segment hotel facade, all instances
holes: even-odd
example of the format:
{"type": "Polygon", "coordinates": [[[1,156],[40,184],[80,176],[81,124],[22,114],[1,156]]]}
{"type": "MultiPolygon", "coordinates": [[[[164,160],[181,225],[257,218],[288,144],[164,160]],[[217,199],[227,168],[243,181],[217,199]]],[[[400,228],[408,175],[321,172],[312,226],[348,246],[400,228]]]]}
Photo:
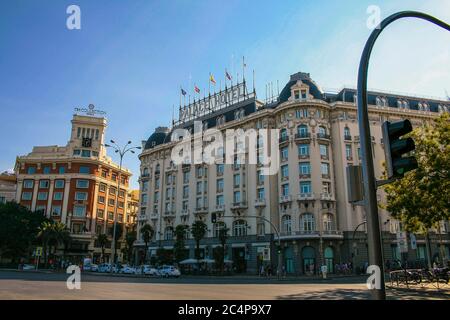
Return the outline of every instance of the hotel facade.
{"type": "MultiPolygon", "coordinates": [[[[236,272],[257,273],[263,265],[277,266],[277,245],[280,240],[282,260],[287,273],[294,274],[316,273],[321,265],[327,265],[329,272],[336,272],[335,265],[352,262],[353,268],[362,267],[367,260],[367,246],[364,208],[348,203],[346,166],[360,164],[359,138],[355,89],[345,88],[335,93],[323,92],[307,73],[300,72],[293,75],[276,98],[266,102],[258,101],[255,92],[246,92],[245,83],[180,109],[180,120],[170,129],[160,126],[143,144],[143,151],[140,155],[140,211],[138,217],[138,239],[136,245],[141,255],[144,247],[139,227],[149,223],[156,231],[148,252],[149,256],[155,256],[158,248],[173,249],[175,227],[180,224],[190,225],[199,218],[208,225],[207,235],[201,242],[201,257],[212,259],[215,248],[219,246],[218,231],[224,222],[230,231],[226,247],[227,259],[232,260],[236,272]],[[203,130],[214,128],[224,132],[230,129],[256,130],[265,129],[274,130],[278,133],[263,139],[256,137],[257,163],[240,162],[236,156],[232,163],[217,161],[212,164],[189,163],[175,164],[173,151],[184,137],[171,135],[179,128],[194,136],[194,121],[199,121],[203,130]],[[277,138],[278,168],[274,174],[265,175],[263,169],[264,159],[259,159],[259,149],[277,138]],[[212,223],[211,216],[215,212],[218,222],[212,223]]],[[[383,174],[384,150],[381,129],[382,122],[408,118],[415,127],[428,123],[442,112],[449,112],[450,102],[378,92],[369,92],[369,112],[376,177],[380,179],[383,174]]],[[[427,258],[424,238],[420,235],[405,234],[400,223],[394,219],[384,209],[379,209],[384,261],[406,260],[423,264],[427,258]]],[[[448,221],[443,221],[440,228],[431,233],[431,245],[432,259],[448,259],[450,242],[448,221]]],[[[194,258],[195,243],[190,234],[186,237],[186,258],[194,258]]],[[[384,193],[380,189],[377,196],[381,204],[385,201],[384,193]]],[[[219,151],[220,158],[231,150],[224,148],[219,151]]],[[[248,145],[242,149],[248,160],[249,149],[248,145]]]]}
{"type": "MultiPolygon", "coordinates": [[[[116,222],[122,224],[124,237],[126,232],[133,229],[135,221],[136,201],[130,203],[129,189],[129,180],[132,173],[123,167],[121,172],[118,165],[108,156],[104,145],[105,131],[107,123],[105,118],[91,116],[73,115],[70,139],[66,146],[35,146],[29,154],[17,157],[15,168],[17,179],[16,201],[33,211],[43,211],[47,217],[65,224],[70,230],[71,240],[64,252],[65,258],[73,263],[81,262],[83,258],[91,257],[94,261],[98,262],[102,251],[96,239],[101,234],[107,234],[109,239],[105,249],[105,261],[109,260],[112,235],[114,212],[117,204],[116,222]],[[120,178],[120,190],[117,190],[118,184],[120,178]]],[[[121,255],[119,246],[117,253],[121,255]]],[[[63,249],[59,248],[60,254],[63,249]]]]}

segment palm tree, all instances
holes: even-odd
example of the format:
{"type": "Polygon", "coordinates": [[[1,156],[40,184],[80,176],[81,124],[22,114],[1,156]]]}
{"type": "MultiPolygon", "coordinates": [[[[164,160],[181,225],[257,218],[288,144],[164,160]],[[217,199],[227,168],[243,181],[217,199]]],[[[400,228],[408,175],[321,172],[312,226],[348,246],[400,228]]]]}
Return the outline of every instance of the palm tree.
{"type": "Polygon", "coordinates": [[[67,228],[63,223],[59,222],[50,221],[46,221],[41,224],[37,237],[41,240],[44,248],[45,266],[47,268],[49,254],[51,253],[52,244],[54,247],[54,252],[56,252],[57,246],[62,243],[62,244],[67,243],[70,239],[70,233],[67,228]]]}
{"type": "Polygon", "coordinates": [[[198,264],[200,264],[200,241],[205,237],[207,230],[207,226],[203,221],[199,220],[197,220],[192,224],[191,228],[191,232],[194,239],[196,243],[196,251],[195,255],[197,260],[198,260],[198,264]]]}
{"type": "Polygon", "coordinates": [[[185,243],[184,241],[186,237],[186,231],[189,230],[189,226],[185,225],[178,225],[175,229],[175,234],[176,240],[174,246],[174,253],[176,261],[179,262],[184,258],[185,243]]]}
{"type": "Polygon", "coordinates": [[[132,257],[133,245],[136,239],[137,239],[137,235],[136,231],[128,231],[125,237],[126,245],[126,252],[128,256],[128,261],[130,264],[132,257]]]}
{"type": "Polygon", "coordinates": [[[98,244],[101,248],[102,255],[101,256],[101,262],[104,262],[105,251],[105,247],[108,242],[108,236],[105,234],[100,234],[97,236],[97,240],[98,244]]]}
{"type": "Polygon", "coordinates": [[[143,225],[140,230],[141,232],[142,238],[145,244],[144,259],[144,264],[146,261],[148,248],[148,244],[149,244],[154,235],[154,230],[152,226],[148,224],[143,225]]]}

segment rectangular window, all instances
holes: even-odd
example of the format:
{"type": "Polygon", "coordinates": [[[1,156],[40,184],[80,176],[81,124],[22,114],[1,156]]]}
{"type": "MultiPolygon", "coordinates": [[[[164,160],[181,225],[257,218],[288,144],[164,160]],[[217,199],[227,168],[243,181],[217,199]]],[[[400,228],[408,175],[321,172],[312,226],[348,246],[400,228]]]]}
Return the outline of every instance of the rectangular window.
{"type": "Polygon", "coordinates": [[[108,212],[108,220],[114,220],[114,213],[112,212],[108,212]]]}
{"type": "Polygon", "coordinates": [[[36,167],[28,167],[27,172],[27,174],[35,174],[36,172],[36,167]]]}
{"type": "Polygon", "coordinates": [[[110,195],[116,195],[116,190],[118,190],[114,187],[110,187],[109,191],[110,195]]]}
{"type": "Polygon", "coordinates": [[[321,144],[319,145],[320,147],[320,155],[324,157],[328,157],[328,146],[326,145],[321,144]]]}
{"type": "Polygon", "coordinates": [[[86,213],[86,206],[82,205],[75,205],[73,211],[73,216],[78,217],[85,217],[86,213]]]}
{"type": "Polygon", "coordinates": [[[202,182],[197,182],[196,186],[196,190],[197,194],[199,194],[203,192],[202,190],[202,186],[203,186],[202,182]]]}
{"type": "Polygon", "coordinates": [[[142,205],[146,205],[148,200],[148,195],[146,194],[142,194],[141,197],[141,203],[142,205]]]}
{"type": "Polygon", "coordinates": [[[109,173],[105,170],[102,170],[102,176],[103,178],[107,178],[108,174],[109,173]]]}
{"type": "Polygon", "coordinates": [[[90,168],[87,166],[80,166],[79,169],[79,173],[82,174],[90,174],[90,168]]]}
{"type": "Polygon", "coordinates": [[[307,175],[311,174],[311,167],[309,162],[300,162],[299,165],[299,169],[300,175],[307,175]]]}
{"type": "Polygon", "coordinates": [[[99,192],[104,192],[102,193],[106,192],[106,185],[104,184],[99,184],[99,192]]]}
{"type": "Polygon", "coordinates": [[[78,179],[76,182],[76,188],[88,188],[89,186],[89,180],[82,180],[78,179]]]}
{"type": "Polygon", "coordinates": [[[257,173],[258,184],[260,184],[264,183],[264,177],[263,172],[262,170],[258,170],[257,173]]]}
{"type": "Polygon", "coordinates": [[[299,99],[300,97],[300,95],[299,90],[295,90],[294,93],[294,95],[295,99],[299,99]]]}
{"type": "Polygon", "coordinates": [[[234,203],[240,203],[241,201],[241,193],[239,191],[235,191],[233,197],[234,203]]]}
{"type": "Polygon", "coordinates": [[[259,188],[257,191],[257,195],[258,199],[262,200],[263,199],[265,198],[265,192],[264,188],[259,188]]]}
{"type": "Polygon", "coordinates": [[[40,180],[39,184],[39,188],[46,189],[49,187],[49,180],[40,180]]]}
{"type": "Polygon", "coordinates": [[[50,174],[51,172],[51,168],[49,166],[45,166],[44,168],[43,166],[43,174],[50,174]]]}
{"type": "Polygon", "coordinates": [[[63,192],[54,192],[53,200],[58,200],[58,201],[62,200],[63,194],[63,192]]]}
{"type": "Polygon", "coordinates": [[[159,179],[155,179],[155,189],[159,189],[160,185],[160,179],[158,178],[159,179]]]}
{"type": "Polygon", "coordinates": [[[104,210],[102,209],[97,209],[97,218],[104,219],[104,210]]]}
{"type": "Polygon", "coordinates": [[[108,199],[108,205],[110,206],[114,206],[115,204],[115,200],[113,199],[108,199]]]}
{"type": "Polygon", "coordinates": [[[300,192],[303,194],[311,193],[311,182],[307,181],[309,182],[300,182],[300,192]]]}
{"type": "Polygon", "coordinates": [[[65,182],[64,180],[55,180],[54,184],[54,188],[56,189],[60,189],[64,188],[65,182]]]}
{"type": "Polygon", "coordinates": [[[345,146],[346,156],[347,159],[351,159],[352,157],[352,146],[350,144],[346,144],[345,146]]]}
{"type": "Polygon", "coordinates": [[[309,154],[309,144],[299,144],[298,147],[298,154],[301,156],[308,156],[309,154]]]}
{"type": "Polygon", "coordinates": [[[47,200],[48,194],[47,192],[39,192],[38,195],[37,200],[47,200]]]}
{"type": "Polygon", "coordinates": [[[183,201],[182,204],[182,208],[183,210],[187,210],[188,208],[188,201],[183,201]]]}
{"type": "Polygon", "coordinates": [[[282,196],[288,196],[289,194],[289,184],[286,184],[282,185],[282,196]]]}
{"type": "Polygon", "coordinates": [[[189,177],[190,173],[189,171],[185,171],[184,173],[183,171],[183,183],[185,184],[189,183],[189,177]]]}
{"type": "Polygon", "coordinates": [[[148,181],[143,181],[142,184],[142,191],[144,192],[148,191],[148,187],[149,183],[148,181]]]}
{"type": "Polygon", "coordinates": [[[22,195],[22,200],[31,200],[32,198],[32,192],[23,192],[22,195]]]}
{"type": "Polygon", "coordinates": [[[219,193],[223,192],[224,186],[224,180],[222,179],[217,179],[216,186],[217,192],[219,193]]]}
{"type": "Polygon", "coordinates": [[[285,147],[281,149],[281,156],[282,160],[287,160],[288,158],[288,149],[289,148],[285,147]]]}
{"type": "Polygon", "coordinates": [[[82,150],[82,152],[81,156],[84,157],[90,157],[91,155],[91,151],[89,150],[82,150]]]}
{"type": "Polygon", "coordinates": [[[189,194],[189,186],[184,186],[183,189],[183,198],[188,198],[189,194]]]}
{"type": "Polygon", "coordinates": [[[325,163],[321,163],[321,171],[322,175],[329,175],[329,164],[325,163]]]}
{"type": "Polygon", "coordinates": [[[98,196],[98,203],[104,204],[105,202],[105,197],[103,196],[98,196]]]}
{"type": "Polygon", "coordinates": [[[118,208],[124,208],[124,202],[120,201],[118,201],[118,208]]]}
{"type": "Polygon", "coordinates": [[[77,149],[76,148],[73,152],[74,157],[75,156],[79,156],[81,154],[81,150],[77,149]]]}
{"type": "Polygon", "coordinates": [[[202,208],[203,206],[202,199],[204,198],[200,197],[197,197],[196,200],[196,208],[202,208]]]}
{"type": "Polygon", "coordinates": [[[87,192],[76,192],[75,195],[75,200],[79,201],[83,201],[87,200],[88,195],[87,192]]]}
{"type": "Polygon", "coordinates": [[[222,164],[218,164],[217,163],[216,168],[217,175],[222,175],[224,172],[224,165],[222,164]]]}
{"type": "Polygon", "coordinates": [[[23,188],[25,189],[29,189],[33,188],[34,184],[34,180],[24,180],[23,184],[23,188]]]}
{"type": "Polygon", "coordinates": [[[60,216],[61,214],[61,206],[52,206],[52,208],[51,212],[52,216],[60,216]]]}
{"type": "Polygon", "coordinates": [[[288,165],[285,165],[281,166],[281,178],[284,179],[288,178],[289,175],[288,170],[288,165]]]}
{"type": "Polygon", "coordinates": [[[235,174],[233,179],[234,181],[234,187],[239,187],[240,185],[240,174],[235,174]]]}
{"type": "Polygon", "coordinates": [[[222,195],[217,195],[216,198],[216,205],[221,206],[224,204],[224,196],[222,195]]]}
{"type": "Polygon", "coordinates": [[[125,196],[125,191],[124,190],[120,190],[119,193],[119,197],[124,198],[125,196]]]}
{"type": "Polygon", "coordinates": [[[155,192],[154,195],[154,201],[155,203],[159,201],[159,192],[155,192]]]}

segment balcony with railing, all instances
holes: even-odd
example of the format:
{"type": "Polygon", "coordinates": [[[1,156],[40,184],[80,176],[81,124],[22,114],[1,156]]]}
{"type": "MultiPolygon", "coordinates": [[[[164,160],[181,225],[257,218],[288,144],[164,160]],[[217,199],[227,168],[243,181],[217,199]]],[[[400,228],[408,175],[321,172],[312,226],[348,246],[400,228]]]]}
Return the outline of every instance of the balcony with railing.
{"type": "Polygon", "coordinates": [[[307,140],[311,138],[311,133],[307,132],[299,132],[301,133],[296,133],[295,136],[295,140],[307,140]]]}
{"type": "Polygon", "coordinates": [[[350,135],[344,135],[344,141],[352,141],[352,136],[350,135]]]}
{"type": "Polygon", "coordinates": [[[321,132],[317,133],[317,139],[329,141],[331,138],[331,136],[330,135],[325,133],[319,133],[321,132]]]}
{"type": "Polygon", "coordinates": [[[334,198],[332,194],[327,192],[322,192],[320,196],[321,200],[334,201],[334,198]]]}
{"type": "Polygon", "coordinates": [[[255,207],[264,207],[266,206],[266,202],[265,198],[258,198],[256,199],[255,200],[255,207]]]}
{"type": "Polygon", "coordinates": [[[181,210],[181,216],[185,216],[189,215],[189,209],[185,208],[181,210]]]}
{"type": "Polygon", "coordinates": [[[281,195],[279,201],[281,203],[287,203],[292,201],[292,199],[291,195],[281,195]]]}
{"type": "Polygon", "coordinates": [[[328,238],[341,238],[343,237],[343,233],[342,231],[332,230],[325,230],[322,232],[322,236],[328,238]]]}
{"type": "Polygon", "coordinates": [[[137,221],[142,222],[140,221],[145,221],[147,220],[147,216],[144,214],[139,214],[137,217],[137,221]]]}
{"type": "Polygon", "coordinates": [[[215,206],[215,210],[213,211],[218,212],[224,212],[225,210],[225,205],[223,204],[219,204],[215,206]]]}
{"type": "Polygon", "coordinates": [[[315,194],[313,193],[299,193],[298,196],[298,201],[305,201],[314,200],[315,198],[315,194]]]}
{"type": "Polygon", "coordinates": [[[151,212],[150,219],[158,219],[159,215],[158,212],[153,212],[152,214],[151,212]]]}
{"type": "Polygon", "coordinates": [[[231,209],[243,209],[247,208],[247,202],[245,201],[240,201],[238,202],[233,202],[231,209]]]}
{"type": "Polygon", "coordinates": [[[280,136],[279,139],[279,144],[282,145],[288,142],[289,140],[289,136],[287,135],[283,136],[280,136]]]}
{"type": "Polygon", "coordinates": [[[204,206],[199,206],[195,208],[194,213],[197,214],[204,214],[208,213],[208,207],[204,206]]]}

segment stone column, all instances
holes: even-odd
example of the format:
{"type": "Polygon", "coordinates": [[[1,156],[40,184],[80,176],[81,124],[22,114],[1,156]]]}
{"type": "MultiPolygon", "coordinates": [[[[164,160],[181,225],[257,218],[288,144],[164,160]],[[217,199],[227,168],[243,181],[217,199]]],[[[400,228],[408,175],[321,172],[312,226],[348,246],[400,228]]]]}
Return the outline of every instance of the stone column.
{"type": "MultiPolygon", "coordinates": [[[[71,179],[69,178],[65,178],[64,194],[62,207],[61,220],[63,222],[67,221],[68,213],[68,203],[70,187],[70,183],[71,179]]],[[[70,229],[69,223],[67,223],[67,227],[69,227],[70,229]]]]}
{"type": "Polygon", "coordinates": [[[34,180],[33,194],[32,197],[31,211],[34,211],[36,207],[36,203],[38,190],[39,184],[39,180],[34,180]]]}
{"type": "Polygon", "coordinates": [[[51,206],[53,198],[54,184],[54,179],[50,179],[49,191],[48,193],[47,210],[47,216],[50,217],[51,217],[52,213],[51,211],[52,207],[51,206]]]}

